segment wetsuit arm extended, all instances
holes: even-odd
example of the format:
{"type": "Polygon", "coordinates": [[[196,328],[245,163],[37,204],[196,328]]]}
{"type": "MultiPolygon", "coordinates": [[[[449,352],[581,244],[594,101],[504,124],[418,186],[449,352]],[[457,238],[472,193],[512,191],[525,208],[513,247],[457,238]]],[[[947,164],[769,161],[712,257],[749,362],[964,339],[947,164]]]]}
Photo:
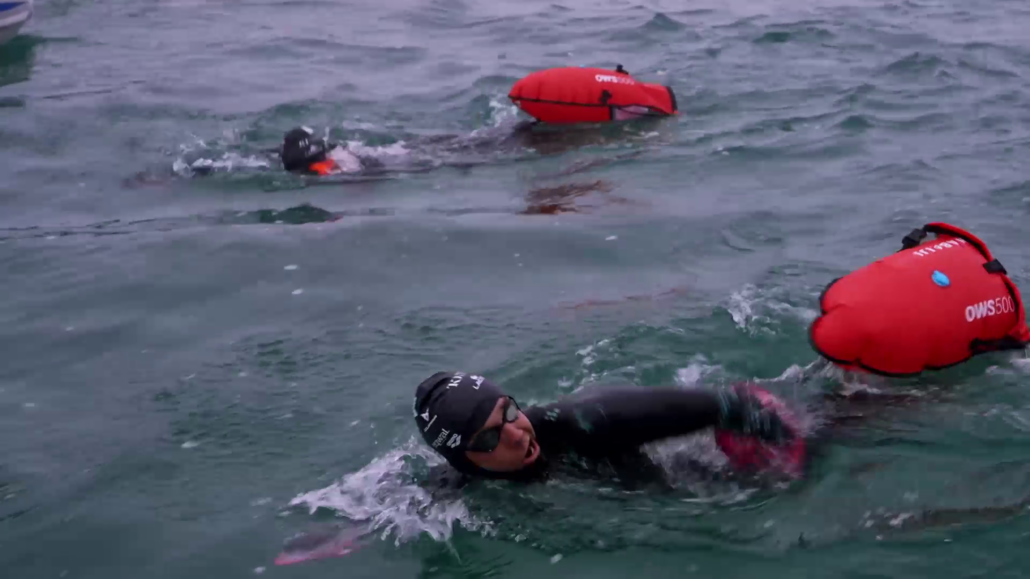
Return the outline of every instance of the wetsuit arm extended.
{"type": "Polygon", "coordinates": [[[630,451],[644,444],[666,438],[685,435],[719,424],[724,413],[718,392],[706,389],[619,387],[599,389],[551,404],[527,409],[526,414],[532,423],[541,447],[551,451],[570,451],[589,456],[609,455],[630,451]]]}

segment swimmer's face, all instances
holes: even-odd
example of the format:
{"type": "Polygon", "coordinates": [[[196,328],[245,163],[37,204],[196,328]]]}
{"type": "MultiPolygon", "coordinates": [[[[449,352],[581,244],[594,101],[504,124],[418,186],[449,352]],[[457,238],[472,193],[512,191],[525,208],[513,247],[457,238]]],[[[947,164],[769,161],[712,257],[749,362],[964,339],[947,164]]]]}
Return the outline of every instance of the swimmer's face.
{"type": "Polygon", "coordinates": [[[539,458],[540,448],[535,439],[535,432],[531,423],[513,400],[505,396],[498,399],[493,411],[483,426],[472,438],[466,453],[467,458],[481,468],[496,472],[510,472],[517,471],[532,464],[539,458]]]}

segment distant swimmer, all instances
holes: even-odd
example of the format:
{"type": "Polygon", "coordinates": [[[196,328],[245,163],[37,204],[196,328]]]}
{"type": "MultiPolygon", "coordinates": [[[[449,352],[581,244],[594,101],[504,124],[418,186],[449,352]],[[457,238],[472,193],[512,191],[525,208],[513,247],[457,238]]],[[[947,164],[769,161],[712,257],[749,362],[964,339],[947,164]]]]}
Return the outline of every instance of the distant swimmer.
{"type": "MultiPolygon", "coordinates": [[[[262,158],[251,158],[248,162],[238,163],[200,158],[184,163],[190,175],[208,175],[220,170],[232,170],[236,167],[270,169],[279,166],[289,173],[311,176],[341,176],[373,177],[394,173],[417,173],[431,170],[442,165],[462,167],[484,162],[483,157],[502,150],[515,150],[522,145],[520,138],[535,121],[523,121],[512,126],[491,128],[468,135],[439,135],[409,138],[399,149],[399,153],[379,154],[356,152],[351,145],[316,136],[312,128],[304,126],[292,128],[285,133],[279,146],[262,150],[262,158]]],[[[555,140],[545,136],[543,142],[555,140]]]]}
{"type": "Polygon", "coordinates": [[[345,146],[316,137],[309,127],[299,127],[290,130],[284,136],[279,152],[279,156],[285,170],[289,172],[325,176],[325,175],[358,173],[369,164],[370,160],[363,161],[359,156],[349,151],[345,146]]]}
{"type": "Polygon", "coordinates": [[[745,387],[710,389],[615,387],[585,391],[553,403],[523,409],[497,385],[483,377],[459,372],[436,372],[417,387],[413,409],[415,423],[422,438],[456,470],[469,477],[530,481],[545,478],[557,464],[590,461],[605,468],[614,468],[621,479],[638,479],[642,472],[642,445],[660,440],[695,433],[708,428],[760,441],[765,446],[797,458],[803,443],[799,432],[774,409],[745,387]]]}
{"type": "MultiPolygon", "coordinates": [[[[378,147],[336,141],[316,135],[313,129],[302,125],[289,129],[277,146],[249,153],[244,149],[221,153],[221,158],[212,157],[206,147],[191,150],[173,164],[173,170],[181,175],[200,176],[251,169],[284,170],[295,175],[320,176],[343,176],[359,178],[379,178],[395,174],[427,172],[441,167],[466,168],[500,162],[507,158],[559,154],[590,146],[607,146],[614,143],[639,141],[646,149],[662,142],[652,138],[657,135],[650,124],[620,125],[588,125],[571,128],[531,119],[524,119],[481,128],[466,134],[405,135],[392,144],[378,147]]],[[[633,123],[655,120],[653,116],[644,115],[633,123]]],[[[617,154],[616,160],[644,151],[617,154]]],[[[604,163],[600,158],[588,162],[594,166],[604,163]]]]}
{"type": "Polygon", "coordinates": [[[388,172],[421,172],[443,165],[457,166],[474,165],[476,154],[505,151],[542,144],[555,143],[559,139],[554,135],[532,135],[531,130],[537,121],[521,121],[513,125],[497,127],[468,135],[455,135],[451,134],[417,137],[411,139],[409,154],[397,163],[389,165],[380,157],[357,154],[345,144],[314,136],[313,130],[307,127],[297,127],[288,131],[276,152],[285,170],[292,173],[317,176],[373,174],[388,172]]]}
{"type": "Polygon", "coordinates": [[[470,158],[443,163],[430,160],[464,154],[506,150],[521,146],[531,145],[535,139],[527,134],[536,121],[522,121],[510,127],[497,127],[491,131],[485,131],[472,135],[437,135],[412,139],[411,146],[419,154],[409,155],[405,162],[389,166],[381,158],[354,153],[347,145],[317,137],[309,127],[294,127],[284,135],[282,143],[276,152],[285,170],[292,173],[318,176],[371,174],[389,172],[419,172],[431,169],[442,164],[457,166],[474,164],[470,158]]]}
{"type": "MultiPolygon", "coordinates": [[[[602,146],[632,138],[633,132],[614,127],[592,127],[573,129],[551,126],[536,120],[521,120],[517,122],[477,130],[469,134],[444,134],[410,137],[404,141],[406,155],[371,155],[355,152],[348,145],[317,137],[309,127],[297,127],[287,131],[279,148],[268,151],[275,153],[286,171],[297,174],[324,176],[331,175],[360,175],[390,173],[424,172],[441,166],[468,167],[497,161],[504,154],[559,154],[587,146],[598,145],[602,146]]],[[[602,164],[602,160],[593,160],[586,166],[576,168],[573,172],[602,164]]],[[[642,151],[618,154],[616,160],[639,155],[642,151]]]]}

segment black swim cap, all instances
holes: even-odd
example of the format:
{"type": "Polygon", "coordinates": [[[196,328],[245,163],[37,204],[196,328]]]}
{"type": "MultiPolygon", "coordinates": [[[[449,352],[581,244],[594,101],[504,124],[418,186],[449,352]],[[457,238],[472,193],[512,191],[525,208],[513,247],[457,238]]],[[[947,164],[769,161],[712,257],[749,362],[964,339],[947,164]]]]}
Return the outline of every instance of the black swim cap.
{"type": "Polygon", "coordinates": [[[293,128],[285,134],[280,155],[285,169],[289,171],[296,171],[307,170],[311,164],[324,161],[326,157],[327,146],[324,139],[314,137],[312,130],[305,127],[293,128]]]}
{"type": "Polygon", "coordinates": [[[466,457],[465,450],[473,435],[484,425],[495,408],[497,400],[505,395],[500,387],[480,376],[466,374],[462,372],[437,372],[425,380],[417,387],[413,408],[416,425],[424,440],[458,470],[467,474],[490,475],[488,471],[477,466],[466,457]]]}

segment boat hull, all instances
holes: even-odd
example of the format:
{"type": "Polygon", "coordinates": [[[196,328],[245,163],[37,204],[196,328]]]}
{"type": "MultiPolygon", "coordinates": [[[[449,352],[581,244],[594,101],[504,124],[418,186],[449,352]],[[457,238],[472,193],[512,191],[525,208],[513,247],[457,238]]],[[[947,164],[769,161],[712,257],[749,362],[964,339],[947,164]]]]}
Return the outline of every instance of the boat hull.
{"type": "Polygon", "coordinates": [[[0,0],[0,45],[9,41],[17,35],[25,24],[31,19],[33,12],[33,6],[31,0],[0,0]]]}

